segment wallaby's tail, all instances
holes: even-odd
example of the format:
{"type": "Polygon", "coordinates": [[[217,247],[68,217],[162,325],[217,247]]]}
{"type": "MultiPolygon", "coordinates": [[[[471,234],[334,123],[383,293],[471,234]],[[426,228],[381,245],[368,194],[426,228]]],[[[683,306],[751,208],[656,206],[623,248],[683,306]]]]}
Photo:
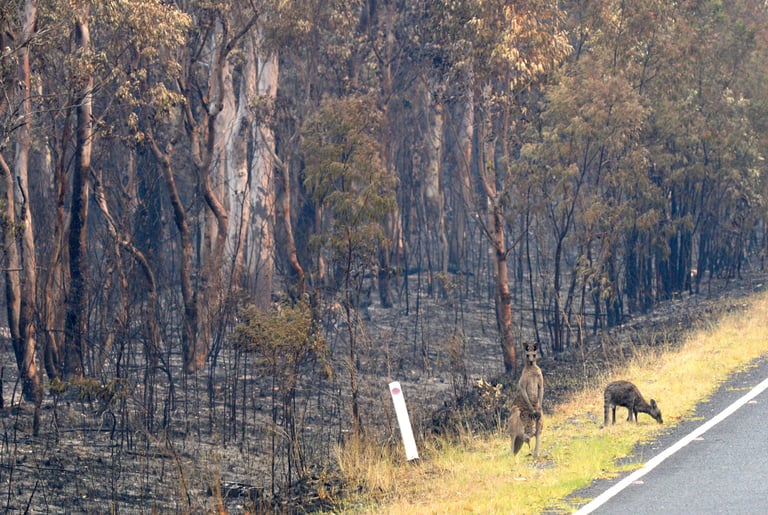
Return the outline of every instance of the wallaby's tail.
{"type": "Polygon", "coordinates": [[[521,419],[520,409],[516,406],[511,409],[509,421],[509,429],[512,442],[512,450],[515,455],[517,455],[526,439],[524,426],[521,419]]]}
{"type": "Polygon", "coordinates": [[[522,447],[525,441],[525,440],[524,436],[522,436],[518,435],[513,438],[513,452],[516,456],[517,455],[522,447]]]}

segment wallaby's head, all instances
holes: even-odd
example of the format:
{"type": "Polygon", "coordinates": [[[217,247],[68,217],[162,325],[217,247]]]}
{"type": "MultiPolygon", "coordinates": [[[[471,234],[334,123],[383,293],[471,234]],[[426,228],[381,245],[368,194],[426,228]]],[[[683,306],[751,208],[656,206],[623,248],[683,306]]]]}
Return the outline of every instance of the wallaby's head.
{"type": "Polygon", "coordinates": [[[529,365],[528,366],[536,364],[538,357],[538,352],[536,344],[528,344],[525,348],[525,365],[529,365]]]}
{"type": "Polygon", "coordinates": [[[651,398],[650,403],[650,413],[649,413],[659,424],[663,423],[662,414],[655,400],[651,398]]]}

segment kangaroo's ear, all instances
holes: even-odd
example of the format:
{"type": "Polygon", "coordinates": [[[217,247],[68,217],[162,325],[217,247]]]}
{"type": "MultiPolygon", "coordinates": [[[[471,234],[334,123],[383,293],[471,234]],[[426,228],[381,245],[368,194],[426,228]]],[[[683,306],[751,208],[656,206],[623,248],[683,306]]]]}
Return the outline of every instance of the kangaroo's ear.
{"type": "Polygon", "coordinates": [[[657,404],[655,400],[653,399],[651,399],[650,402],[650,406],[654,409],[658,408],[657,407],[657,404]]]}

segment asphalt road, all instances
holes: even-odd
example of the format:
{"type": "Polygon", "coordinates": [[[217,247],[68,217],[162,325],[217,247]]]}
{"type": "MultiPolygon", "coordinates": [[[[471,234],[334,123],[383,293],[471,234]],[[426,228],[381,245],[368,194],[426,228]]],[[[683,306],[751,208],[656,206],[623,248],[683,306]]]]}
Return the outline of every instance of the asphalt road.
{"type": "Polygon", "coordinates": [[[602,480],[575,494],[576,498],[594,499],[591,503],[581,507],[579,514],[725,514],[732,515],[768,513],[768,382],[768,359],[762,358],[751,368],[730,378],[710,399],[697,407],[695,416],[679,425],[652,443],[639,447],[635,458],[647,464],[642,469],[611,480],[602,480]],[[763,388],[759,394],[755,387],[763,388]]]}

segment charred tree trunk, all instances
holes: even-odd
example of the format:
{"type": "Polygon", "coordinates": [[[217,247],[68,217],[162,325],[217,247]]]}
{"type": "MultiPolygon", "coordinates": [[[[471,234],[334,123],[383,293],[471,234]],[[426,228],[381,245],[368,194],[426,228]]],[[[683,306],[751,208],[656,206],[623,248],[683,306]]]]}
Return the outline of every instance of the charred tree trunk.
{"type": "Polygon", "coordinates": [[[497,315],[500,333],[500,341],[505,371],[515,377],[517,373],[517,364],[515,348],[512,333],[512,312],[511,303],[512,299],[509,287],[507,263],[507,251],[505,247],[504,224],[504,217],[502,209],[498,206],[494,206],[493,212],[494,242],[496,273],[496,295],[497,315]]]}
{"type": "Polygon", "coordinates": [[[562,261],[563,236],[561,232],[561,237],[557,240],[554,257],[553,284],[553,300],[552,327],[552,351],[561,353],[564,349],[562,320],[561,293],[562,261]]]}
{"type": "MultiPolygon", "coordinates": [[[[76,110],[76,155],[72,181],[72,198],[68,240],[69,258],[70,285],[66,303],[65,340],[65,377],[82,377],[84,373],[84,363],[85,341],[87,326],[87,294],[88,278],[87,255],[87,231],[89,192],[89,177],[91,169],[92,131],[92,100],[93,76],[89,72],[82,80],[81,93],[76,110]]],[[[88,52],[90,47],[89,16],[88,7],[84,7],[82,12],[78,14],[75,30],[76,45],[84,52],[88,52]]]]}
{"type": "MultiPolygon", "coordinates": [[[[64,238],[66,211],[67,175],[65,171],[65,152],[60,151],[58,161],[54,164],[55,208],[55,226],[52,240],[52,250],[46,262],[44,292],[42,299],[42,318],[44,326],[44,347],[43,356],[46,373],[49,379],[62,379],[64,361],[63,342],[61,338],[64,314],[59,307],[63,302],[65,275],[65,268],[62,258],[64,251],[64,238]]],[[[68,135],[61,139],[66,140],[70,139],[68,135]]]]}
{"type": "Polygon", "coordinates": [[[278,215],[276,222],[282,224],[284,250],[287,257],[288,268],[291,279],[291,283],[289,286],[289,292],[294,299],[299,299],[303,298],[306,292],[306,283],[304,270],[299,260],[298,255],[293,228],[292,215],[292,203],[291,194],[292,190],[289,163],[283,163],[277,170],[282,188],[278,188],[276,200],[279,207],[277,211],[278,215]]]}
{"type": "Polygon", "coordinates": [[[181,262],[179,273],[184,313],[182,324],[182,351],[184,363],[194,363],[197,332],[198,309],[197,304],[197,297],[192,286],[192,239],[187,217],[175,180],[171,159],[172,147],[168,147],[165,151],[161,150],[155,140],[151,131],[146,130],[147,138],[156,157],[161,165],[162,173],[171,203],[175,224],[180,235],[181,250],[180,254],[181,262]]]}
{"type": "MultiPolygon", "coordinates": [[[[453,209],[455,214],[451,238],[450,259],[452,265],[461,271],[466,255],[466,247],[465,243],[468,225],[468,212],[474,207],[472,183],[472,150],[475,137],[475,94],[470,88],[466,93],[466,97],[461,104],[458,116],[458,125],[456,147],[457,175],[457,187],[458,193],[455,198],[453,209]]],[[[472,83],[474,77],[469,77],[467,83],[472,83]]]]}
{"type": "MultiPolygon", "coordinates": [[[[496,289],[495,298],[497,321],[499,332],[501,349],[505,372],[515,377],[517,373],[517,365],[516,354],[512,331],[512,297],[510,292],[507,262],[508,251],[505,240],[505,219],[502,201],[496,187],[495,146],[492,140],[484,134],[479,134],[479,140],[483,142],[479,164],[481,184],[491,208],[489,215],[490,219],[486,231],[491,244],[495,259],[495,279],[496,289]]],[[[485,129],[486,124],[482,123],[480,129],[485,129]]]]}

